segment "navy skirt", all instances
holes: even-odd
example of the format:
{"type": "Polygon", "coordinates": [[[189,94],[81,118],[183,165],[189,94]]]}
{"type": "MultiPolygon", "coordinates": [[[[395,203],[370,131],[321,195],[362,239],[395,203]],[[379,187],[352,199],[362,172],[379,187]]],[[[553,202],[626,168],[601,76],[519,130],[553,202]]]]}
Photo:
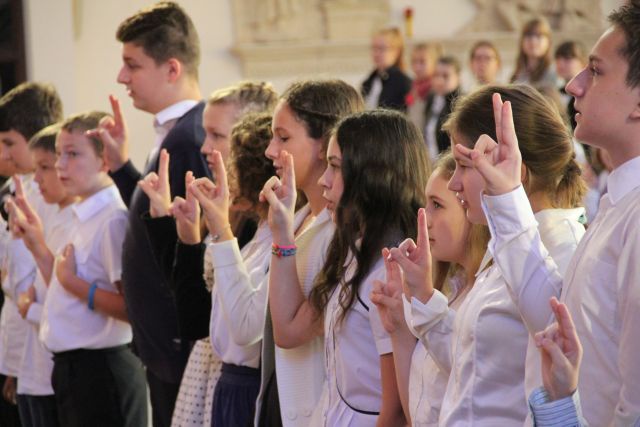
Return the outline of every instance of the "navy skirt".
{"type": "Polygon", "coordinates": [[[223,363],[221,370],[221,375],[216,385],[214,392],[212,408],[212,427],[235,426],[243,427],[252,426],[255,412],[255,404],[260,388],[260,370],[253,368],[223,363]]]}

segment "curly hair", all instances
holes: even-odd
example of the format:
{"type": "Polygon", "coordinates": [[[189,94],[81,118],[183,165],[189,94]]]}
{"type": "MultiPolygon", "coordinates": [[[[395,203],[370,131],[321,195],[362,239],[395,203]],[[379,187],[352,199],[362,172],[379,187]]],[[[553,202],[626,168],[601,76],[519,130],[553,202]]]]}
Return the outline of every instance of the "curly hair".
{"type": "Polygon", "coordinates": [[[271,125],[272,121],[271,115],[267,113],[252,113],[244,116],[242,120],[234,126],[231,136],[231,141],[229,177],[230,187],[235,189],[235,200],[242,199],[248,201],[254,206],[253,210],[259,218],[266,218],[269,204],[259,201],[259,194],[264,184],[271,176],[275,175],[275,169],[272,163],[264,154],[267,147],[272,137],[271,125]]]}

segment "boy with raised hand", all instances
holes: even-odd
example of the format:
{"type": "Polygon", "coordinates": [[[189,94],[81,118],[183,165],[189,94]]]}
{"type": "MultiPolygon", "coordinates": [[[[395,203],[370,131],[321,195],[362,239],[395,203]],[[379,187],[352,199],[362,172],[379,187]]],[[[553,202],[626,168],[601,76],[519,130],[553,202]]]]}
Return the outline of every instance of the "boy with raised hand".
{"type": "Polygon", "coordinates": [[[52,381],[60,424],[64,426],[147,426],[147,396],[142,365],[129,348],[132,336],[121,288],[122,243],[127,225],[127,209],[109,175],[104,156],[104,148],[100,139],[86,135],[86,131],[95,128],[106,113],[90,112],[73,116],[64,121],[56,140],[57,161],[55,165],[59,177],[68,195],[78,199],[72,206],[71,230],[57,242],[58,251],[42,315],[40,337],[46,348],[52,352],[54,362],[52,381]]]}
{"type": "MultiPolygon", "coordinates": [[[[122,43],[123,65],[118,75],[118,82],[125,85],[135,107],[154,115],[155,144],[142,174],[135,169],[128,157],[126,128],[117,99],[110,97],[114,115],[113,120],[104,120],[98,132],[104,142],[111,175],[129,209],[129,225],[124,243],[123,258],[123,285],[130,320],[133,328],[135,349],[145,365],[150,392],[154,426],[169,426],[182,375],[190,350],[190,344],[179,339],[175,302],[161,270],[155,261],[141,216],[149,207],[149,199],[137,186],[137,182],[149,173],[158,169],[158,155],[161,148],[166,149],[172,160],[169,173],[172,196],[185,196],[184,175],[190,169],[196,177],[208,176],[208,169],[200,151],[204,136],[202,125],[202,113],[204,108],[198,84],[199,50],[198,36],[191,20],[181,7],[172,2],[163,2],[140,11],[120,24],[115,37],[122,43]]],[[[166,242],[169,247],[176,246],[174,240],[166,242]]]]}
{"type": "Polygon", "coordinates": [[[54,254],[59,248],[59,240],[68,238],[72,218],[70,205],[74,202],[74,197],[68,195],[58,177],[55,168],[55,142],[59,129],[59,125],[50,125],[33,136],[29,144],[35,166],[34,179],[45,202],[59,207],[47,218],[46,231],[38,215],[24,196],[20,179],[15,176],[16,196],[7,202],[13,215],[13,223],[12,230],[16,236],[21,238],[35,259],[38,270],[34,283],[26,291],[18,295],[17,305],[21,316],[29,322],[18,377],[18,403],[21,421],[24,425],[38,427],[58,426],[56,403],[51,382],[51,377],[53,365],[51,353],[46,350],[39,339],[39,334],[41,315],[53,267],[54,254]]]}
{"type": "MultiPolygon", "coordinates": [[[[589,425],[601,426],[618,425],[634,425],[640,421],[640,328],[640,223],[637,219],[640,215],[640,0],[630,0],[609,16],[612,25],[601,37],[591,51],[588,65],[567,84],[567,91],[575,98],[576,118],[575,137],[590,145],[607,150],[615,167],[608,178],[608,192],[602,197],[598,213],[578,246],[563,281],[540,239],[536,223],[521,185],[521,159],[509,103],[493,100],[499,139],[497,143],[486,137],[479,138],[473,151],[456,144],[455,150],[462,156],[468,156],[486,181],[483,200],[494,240],[489,248],[515,294],[523,296],[532,310],[547,310],[549,320],[551,315],[547,305],[548,298],[559,294],[573,316],[576,330],[584,348],[583,366],[578,385],[584,416],[589,425]]],[[[546,325],[527,325],[534,330],[542,330],[546,325]]]]}
{"type": "MultiPolygon", "coordinates": [[[[62,104],[54,87],[46,84],[32,82],[21,84],[4,95],[0,100],[0,159],[12,163],[16,173],[21,177],[25,196],[42,215],[46,216],[47,207],[39,193],[37,186],[33,179],[34,164],[28,148],[28,140],[41,129],[62,119],[62,104]]],[[[36,270],[33,259],[21,240],[11,238],[8,234],[4,216],[0,221],[0,238],[7,244],[0,247],[0,269],[3,273],[3,291],[6,296],[0,318],[0,375],[0,382],[4,383],[4,376],[14,377],[18,375],[27,324],[20,316],[16,304],[19,294],[26,291],[33,282],[36,270]]],[[[11,420],[0,419],[1,425],[13,425],[11,420]]],[[[14,183],[9,181],[11,192],[15,188],[14,183]]]]}

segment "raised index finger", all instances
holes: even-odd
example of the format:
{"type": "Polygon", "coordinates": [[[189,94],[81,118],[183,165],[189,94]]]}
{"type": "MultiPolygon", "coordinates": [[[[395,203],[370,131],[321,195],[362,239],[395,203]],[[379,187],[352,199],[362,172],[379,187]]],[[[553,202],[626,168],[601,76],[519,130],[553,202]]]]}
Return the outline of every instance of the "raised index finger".
{"type": "Polygon", "coordinates": [[[562,349],[566,351],[575,351],[580,345],[575,326],[569,311],[566,305],[559,302],[554,296],[550,303],[555,315],[561,335],[566,339],[565,343],[571,347],[562,349]]]}
{"type": "Polygon", "coordinates": [[[500,93],[494,93],[492,97],[493,108],[495,125],[496,127],[496,135],[498,143],[502,143],[502,138],[503,138],[502,134],[503,130],[502,128],[503,116],[503,104],[500,93]]]}
{"type": "Polygon", "coordinates": [[[226,170],[224,164],[221,153],[215,149],[213,153],[215,159],[214,166],[214,170],[216,179],[216,183],[219,188],[226,193],[228,192],[228,186],[226,170]]]}
{"type": "Polygon", "coordinates": [[[169,167],[170,156],[167,150],[163,148],[160,153],[159,163],[158,170],[158,175],[160,183],[163,184],[168,183],[169,167]]]}
{"type": "Polygon", "coordinates": [[[282,185],[290,188],[295,192],[295,178],[294,163],[292,155],[287,152],[283,150],[280,155],[283,156],[283,168],[282,185]]]}
{"type": "Polygon", "coordinates": [[[506,101],[502,106],[502,119],[501,123],[502,131],[502,139],[498,141],[503,146],[502,150],[505,150],[511,154],[518,150],[518,145],[513,118],[512,106],[510,101],[506,101]]]}
{"type": "Polygon", "coordinates": [[[428,248],[429,243],[428,229],[427,225],[426,212],[424,208],[420,208],[418,212],[417,225],[418,230],[417,231],[417,246],[420,248],[428,248]]]}
{"type": "Polygon", "coordinates": [[[121,127],[123,127],[124,123],[124,120],[122,114],[121,109],[118,98],[113,95],[109,95],[109,99],[111,106],[116,126],[121,127]]]}
{"type": "Polygon", "coordinates": [[[15,193],[16,197],[24,197],[24,192],[22,184],[21,179],[18,175],[13,175],[13,180],[15,187],[15,193]]]}

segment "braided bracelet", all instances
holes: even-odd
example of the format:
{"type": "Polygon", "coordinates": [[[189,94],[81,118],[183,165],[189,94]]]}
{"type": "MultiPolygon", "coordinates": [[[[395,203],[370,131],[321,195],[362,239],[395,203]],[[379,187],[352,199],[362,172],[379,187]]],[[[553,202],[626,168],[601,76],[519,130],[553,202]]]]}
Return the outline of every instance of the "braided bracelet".
{"type": "Polygon", "coordinates": [[[295,255],[297,251],[297,246],[295,245],[280,246],[274,243],[273,245],[272,243],[272,254],[275,255],[280,258],[295,255]]]}

